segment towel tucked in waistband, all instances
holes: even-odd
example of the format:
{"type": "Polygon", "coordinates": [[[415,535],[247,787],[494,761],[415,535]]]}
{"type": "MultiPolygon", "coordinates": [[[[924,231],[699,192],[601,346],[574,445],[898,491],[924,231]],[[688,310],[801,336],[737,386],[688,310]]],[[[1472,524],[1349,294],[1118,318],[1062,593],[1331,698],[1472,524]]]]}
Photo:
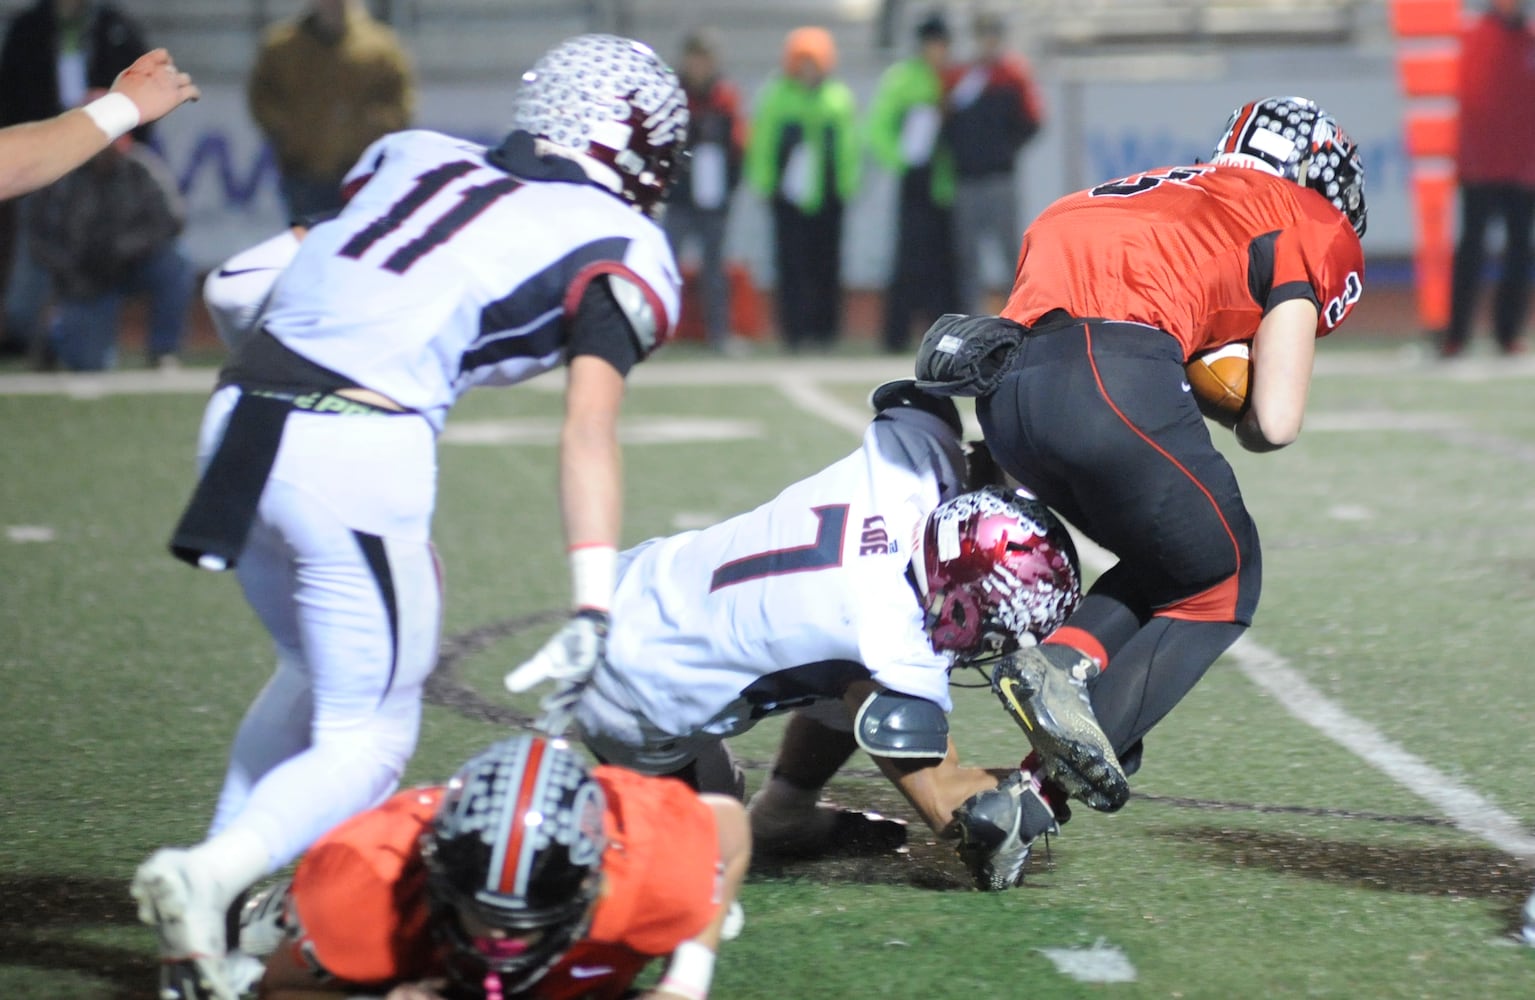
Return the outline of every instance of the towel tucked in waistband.
{"type": "Polygon", "coordinates": [[[230,414],[223,437],[210,459],[170,540],[170,550],[176,557],[192,565],[215,570],[233,567],[244,547],[262,493],[274,463],[288,414],[294,409],[293,399],[278,395],[242,392],[230,414]]]}

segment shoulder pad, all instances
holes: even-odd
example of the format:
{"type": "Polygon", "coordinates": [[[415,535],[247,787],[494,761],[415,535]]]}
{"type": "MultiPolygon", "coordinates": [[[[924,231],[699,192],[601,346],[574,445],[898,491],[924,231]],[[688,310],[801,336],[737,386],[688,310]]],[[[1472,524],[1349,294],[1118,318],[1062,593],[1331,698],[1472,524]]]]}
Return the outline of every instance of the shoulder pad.
{"type": "Polygon", "coordinates": [[[652,303],[652,298],[640,280],[623,273],[608,272],[598,276],[599,280],[605,281],[617,304],[627,320],[640,350],[641,357],[648,356],[660,343],[665,327],[665,318],[658,315],[652,303]]]}
{"type": "Polygon", "coordinates": [[[873,756],[897,758],[942,758],[947,754],[948,719],[939,705],[925,699],[881,689],[868,697],[860,707],[855,720],[855,738],[860,747],[873,756]]]}
{"type": "Polygon", "coordinates": [[[1013,321],[997,316],[972,316],[957,314],[944,314],[925,333],[918,350],[915,369],[917,387],[937,395],[975,397],[990,393],[1010,367],[1013,356],[1028,333],[1028,329],[1013,321]]]}

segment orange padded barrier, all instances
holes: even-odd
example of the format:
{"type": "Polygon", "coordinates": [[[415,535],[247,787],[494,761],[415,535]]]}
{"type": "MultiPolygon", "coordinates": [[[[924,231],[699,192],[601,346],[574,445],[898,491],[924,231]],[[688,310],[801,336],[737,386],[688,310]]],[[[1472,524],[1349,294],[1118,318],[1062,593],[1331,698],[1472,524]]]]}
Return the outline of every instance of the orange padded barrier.
{"type": "Polygon", "coordinates": [[[1454,108],[1434,111],[1408,110],[1405,123],[1405,137],[1408,154],[1413,157],[1455,157],[1457,144],[1457,114],[1454,108]]]}
{"type": "Polygon", "coordinates": [[[1459,0],[1390,0],[1389,7],[1390,18],[1393,29],[1398,38],[1414,38],[1458,35],[1461,23],[1461,5],[1459,0]]]}
{"type": "Polygon", "coordinates": [[[1442,47],[1402,53],[1398,56],[1399,75],[1404,94],[1408,97],[1424,97],[1455,96],[1458,87],[1457,76],[1459,57],[1458,44],[1447,44],[1442,47]]]}
{"type": "Polygon", "coordinates": [[[1453,245],[1452,211],[1456,194],[1455,167],[1457,112],[1453,100],[1456,95],[1460,36],[1463,24],[1461,0],[1388,0],[1390,21],[1398,41],[1398,72],[1407,108],[1403,126],[1406,147],[1411,161],[1410,182],[1415,221],[1415,268],[1418,320],[1426,330],[1440,330],[1448,323],[1453,245]],[[1448,106],[1414,106],[1435,98],[1452,98],[1448,106]]]}
{"type": "Polygon", "coordinates": [[[1411,184],[1417,219],[1417,246],[1415,259],[1419,321],[1429,330],[1441,329],[1448,324],[1450,305],[1450,285],[1452,249],[1451,212],[1456,190],[1453,169],[1414,165],[1411,184]]]}

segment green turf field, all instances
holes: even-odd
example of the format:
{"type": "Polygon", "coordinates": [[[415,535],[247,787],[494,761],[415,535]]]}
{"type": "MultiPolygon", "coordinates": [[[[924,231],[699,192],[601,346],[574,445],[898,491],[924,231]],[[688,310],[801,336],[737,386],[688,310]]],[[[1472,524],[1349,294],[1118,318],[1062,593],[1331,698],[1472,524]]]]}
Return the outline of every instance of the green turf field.
{"type": "MultiPolygon", "coordinates": [[[[1513,944],[1518,909],[1535,881],[1535,671],[1535,363],[1474,360],[1443,367],[1410,364],[1397,349],[1342,350],[1324,344],[1306,431],[1292,449],[1259,457],[1228,447],[1265,540],[1266,587],[1257,625],[1150,738],[1132,804],[1113,817],[1080,809],[1020,890],[992,896],[968,891],[962,867],[916,827],[910,855],[835,865],[760,865],[743,891],[747,928],[721,955],[713,996],[724,998],[1387,997],[1535,997],[1535,951],[1513,944]]],[[[136,998],[153,996],[153,938],[135,922],[125,886],[135,864],[156,846],[200,839],[236,722],[270,669],[264,638],[230,579],[192,572],[166,555],[163,543],[191,484],[202,372],[109,379],[0,379],[0,895],[0,998],[136,998]]],[[[851,449],[867,389],[905,366],[877,358],[704,362],[686,356],[642,368],[627,404],[627,541],[706,523],[751,506],[851,449]]],[[[451,683],[481,707],[507,707],[499,678],[547,634],[543,624],[467,649],[461,639],[563,604],[567,586],[555,509],[553,446],[534,443],[444,443],[436,537],[447,567],[451,683]]],[[[540,388],[471,394],[449,422],[454,437],[484,441],[558,420],[558,379],[540,388]]],[[[502,729],[431,705],[408,781],[438,780],[502,729]]],[[[958,691],[954,727],[967,760],[1014,764],[1026,745],[985,691],[958,691]]],[[[840,801],[905,815],[893,792],[859,758],[833,788],[840,801]]],[[[756,787],[780,727],[770,720],[737,743],[756,787]]]]}

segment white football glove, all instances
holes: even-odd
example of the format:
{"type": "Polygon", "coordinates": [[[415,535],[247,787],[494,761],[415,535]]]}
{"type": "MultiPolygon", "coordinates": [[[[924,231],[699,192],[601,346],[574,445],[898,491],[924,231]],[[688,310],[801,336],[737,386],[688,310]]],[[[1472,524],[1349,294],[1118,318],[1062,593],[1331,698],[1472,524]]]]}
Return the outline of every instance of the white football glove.
{"type": "Polygon", "coordinates": [[[582,609],[574,614],[561,629],[528,660],[505,676],[503,685],[513,694],[523,693],[542,683],[553,682],[557,687],[540,702],[545,714],[534,725],[550,735],[558,735],[568,726],[576,703],[595,670],[605,657],[605,649],[610,619],[607,612],[594,609],[582,609]]]}

